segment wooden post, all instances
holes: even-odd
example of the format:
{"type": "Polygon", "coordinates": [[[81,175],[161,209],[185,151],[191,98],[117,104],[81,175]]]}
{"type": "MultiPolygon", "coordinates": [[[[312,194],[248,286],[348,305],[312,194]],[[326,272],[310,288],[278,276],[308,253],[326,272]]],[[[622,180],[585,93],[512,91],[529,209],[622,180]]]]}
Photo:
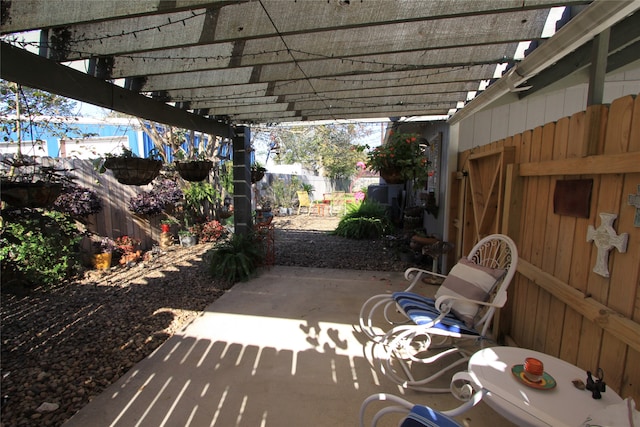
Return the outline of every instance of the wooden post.
{"type": "Polygon", "coordinates": [[[235,135],[232,140],[233,150],[233,173],[234,193],[233,197],[234,201],[234,220],[235,232],[241,234],[248,234],[252,229],[252,217],[250,175],[250,128],[243,126],[239,126],[235,128],[235,135]]]}

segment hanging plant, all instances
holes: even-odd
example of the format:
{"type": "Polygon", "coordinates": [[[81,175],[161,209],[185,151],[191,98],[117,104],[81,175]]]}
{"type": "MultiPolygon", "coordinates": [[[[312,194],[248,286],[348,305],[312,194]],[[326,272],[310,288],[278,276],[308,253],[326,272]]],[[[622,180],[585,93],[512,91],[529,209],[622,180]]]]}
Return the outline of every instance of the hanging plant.
{"type": "Polygon", "coordinates": [[[55,201],[53,205],[55,209],[61,212],[69,214],[75,217],[84,218],[102,211],[103,207],[102,203],[96,192],[90,189],[78,186],[73,186],[69,187],[65,187],[60,195],[55,201]]]}
{"type": "Polygon", "coordinates": [[[147,185],[158,176],[163,162],[154,158],[158,155],[152,150],[149,158],[143,158],[135,157],[130,149],[123,148],[123,153],[118,156],[111,156],[106,158],[100,170],[105,169],[111,170],[114,176],[120,184],[131,185],[147,185]]]}
{"type": "Polygon", "coordinates": [[[174,162],[175,167],[180,176],[187,181],[196,182],[205,180],[208,176],[213,166],[213,162],[208,160],[195,160],[191,161],[178,161],[174,162]]]}
{"type": "Polygon", "coordinates": [[[183,193],[174,181],[169,179],[164,179],[153,183],[152,190],[148,192],[144,192],[132,197],[129,201],[129,210],[136,214],[140,215],[153,216],[162,213],[167,204],[173,204],[179,202],[183,197],[183,193]]]}
{"type": "Polygon", "coordinates": [[[425,182],[428,177],[429,167],[430,163],[426,157],[425,153],[426,147],[425,141],[421,139],[419,134],[408,134],[395,132],[391,131],[388,138],[387,142],[376,148],[368,154],[367,165],[370,170],[379,172],[388,183],[398,183],[410,180],[417,182],[425,182]]]}

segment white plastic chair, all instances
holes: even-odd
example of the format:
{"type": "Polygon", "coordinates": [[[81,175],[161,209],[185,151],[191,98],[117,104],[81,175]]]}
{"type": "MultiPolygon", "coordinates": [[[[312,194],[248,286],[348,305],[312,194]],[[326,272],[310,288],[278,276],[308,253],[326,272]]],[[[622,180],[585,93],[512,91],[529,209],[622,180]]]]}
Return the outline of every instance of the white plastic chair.
{"type": "Polygon", "coordinates": [[[507,235],[494,234],[480,240],[465,259],[461,259],[447,276],[415,268],[408,269],[404,275],[411,283],[405,291],[374,296],[365,302],[361,308],[359,321],[361,329],[379,348],[377,360],[379,370],[394,382],[404,387],[430,392],[448,392],[449,388],[425,386],[447,372],[467,362],[470,356],[477,348],[470,351],[462,347],[475,343],[482,345],[491,338],[488,333],[496,309],[503,307],[507,300],[507,289],[515,274],[518,256],[515,244],[507,235]],[[434,298],[428,298],[412,291],[423,277],[435,276],[445,279],[434,298]],[[427,376],[412,369],[414,364],[431,364],[445,357],[458,355],[454,361],[427,376]],[[385,323],[382,327],[374,325],[374,319],[382,316],[385,323]]]}

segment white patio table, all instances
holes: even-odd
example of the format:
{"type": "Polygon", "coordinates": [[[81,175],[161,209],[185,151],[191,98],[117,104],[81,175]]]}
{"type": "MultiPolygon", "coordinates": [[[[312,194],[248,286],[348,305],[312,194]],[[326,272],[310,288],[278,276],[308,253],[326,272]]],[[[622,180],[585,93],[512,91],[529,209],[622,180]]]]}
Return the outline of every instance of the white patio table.
{"type": "Polygon", "coordinates": [[[491,347],[476,352],[469,360],[468,371],[455,374],[453,381],[462,380],[470,381],[487,391],[484,401],[497,412],[519,426],[559,426],[577,427],[582,425],[590,414],[594,414],[610,405],[622,402],[622,398],[607,386],[601,399],[593,399],[590,391],[577,389],[571,382],[575,379],[579,379],[586,383],[587,372],[567,362],[546,354],[522,348],[512,347],[491,347]],[[533,357],[543,361],[545,374],[550,375],[556,382],[556,386],[538,388],[532,387],[512,373],[512,366],[523,364],[526,357],[533,357]]]}

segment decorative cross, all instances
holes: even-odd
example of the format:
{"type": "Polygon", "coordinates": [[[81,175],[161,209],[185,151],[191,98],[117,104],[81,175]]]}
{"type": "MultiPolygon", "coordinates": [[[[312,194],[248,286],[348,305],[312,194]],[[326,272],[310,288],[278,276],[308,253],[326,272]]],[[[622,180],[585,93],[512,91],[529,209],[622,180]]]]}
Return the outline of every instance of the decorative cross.
{"type": "Polygon", "coordinates": [[[600,213],[601,225],[596,229],[589,224],[587,234],[587,242],[594,241],[598,250],[596,263],[593,269],[594,272],[605,277],[609,277],[608,263],[609,253],[614,247],[621,253],[626,252],[628,237],[628,233],[623,233],[618,236],[613,228],[613,222],[617,219],[617,214],[607,213],[600,213]]]}
{"type": "Polygon", "coordinates": [[[634,221],[634,226],[636,227],[640,227],[640,185],[637,186],[638,190],[636,194],[632,194],[628,195],[628,205],[633,206],[636,208],[635,216],[634,221]]]}

